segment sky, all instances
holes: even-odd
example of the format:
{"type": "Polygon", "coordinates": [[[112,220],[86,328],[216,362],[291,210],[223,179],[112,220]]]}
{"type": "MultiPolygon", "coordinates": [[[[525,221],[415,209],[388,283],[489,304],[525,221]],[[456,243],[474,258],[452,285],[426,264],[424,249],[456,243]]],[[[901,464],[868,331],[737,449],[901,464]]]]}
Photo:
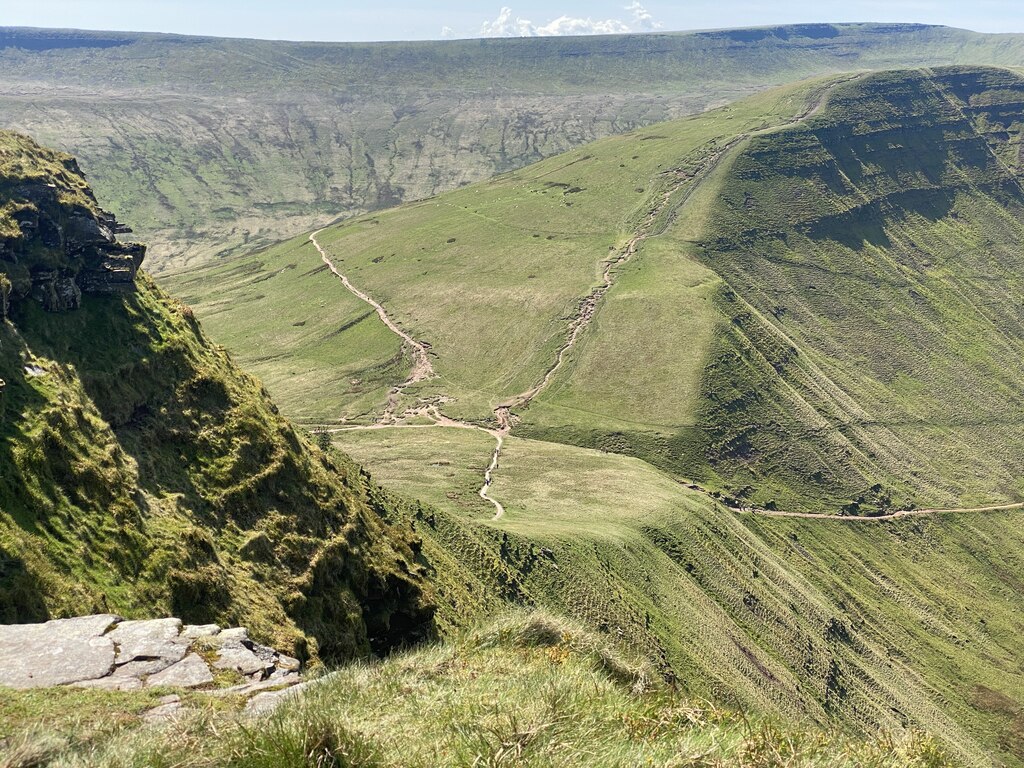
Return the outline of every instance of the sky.
{"type": "Polygon", "coordinates": [[[671,3],[654,0],[503,0],[435,0],[421,3],[399,0],[187,0],[0,0],[0,25],[165,32],[233,37],[333,41],[399,40],[688,30],[806,22],[872,21],[946,24],[985,32],[1024,32],[1024,3],[1020,0],[713,0],[683,0],[671,3]]]}

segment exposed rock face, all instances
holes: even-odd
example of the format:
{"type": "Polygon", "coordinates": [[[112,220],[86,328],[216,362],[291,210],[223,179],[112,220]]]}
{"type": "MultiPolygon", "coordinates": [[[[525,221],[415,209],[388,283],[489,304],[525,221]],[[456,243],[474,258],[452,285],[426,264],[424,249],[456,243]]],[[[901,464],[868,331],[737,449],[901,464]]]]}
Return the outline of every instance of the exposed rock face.
{"type": "MultiPolygon", "coordinates": [[[[127,293],[135,290],[135,278],[145,255],[145,245],[117,243],[115,234],[132,231],[116,221],[113,215],[101,210],[88,187],[75,186],[73,179],[82,180],[81,172],[74,160],[58,153],[50,153],[49,159],[68,173],[48,178],[18,178],[15,170],[21,166],[0,166],[0,184],[9,199],[0,213],[0,276],[6,275],[8,287],[0,286],[0,321],[7,316],[9,302],[29,297],[37,301],[48,311],[67,311],[79,308],[83,293],[127,293]]],[[[41,154],[49,151],[33,146],[41,154]]]]}
{"type": "Polygon", "coordinates": [[[216,625],[185,626],[176,618],[128,622],[115,615],[103,614],[47,622],[42,624],[0,625],[0,686],[22,689],[67,685],[114,690],[129,690],[157,686],[187,688],[211,687],[215,680],[215,670],[234,672],[240,683],[222,691],[237,695],[250,695],[273,688],[290,687],[300,681],[299,661],[249,639],[245,628],[221,629],[216,625]]]}
{"type": "Polygon", "coordinates": [[[9,309],[9,298],[12,287],[11,281],[4,275],[0,274],[0,322],[6,321],[9,309]]]}

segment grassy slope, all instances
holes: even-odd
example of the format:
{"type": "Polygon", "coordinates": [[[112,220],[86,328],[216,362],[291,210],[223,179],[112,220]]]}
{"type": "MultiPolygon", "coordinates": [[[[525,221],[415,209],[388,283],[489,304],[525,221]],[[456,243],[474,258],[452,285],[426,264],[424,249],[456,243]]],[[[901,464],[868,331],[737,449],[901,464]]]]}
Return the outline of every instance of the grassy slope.
{"type": "MultiPolygon", "coordinates": [[[[996,105],[967,118],[921,75],[878,76],[836,87],[831,102],[803,127],[763,133],[731,147],[621,273],[583,338],[551,385],[523,415],[523,428],[536,437],[629,453],[751,503],[788,509],[868,512],[904,505],[966,506],[1019,500],[1014,405],[1021,399],[1014,370],[1020,335],[1013,260],[1022,235],[1013,215],[1021,195],[1007,163],[1019,163],[1019,77],[1003,69],[958,85],[951,71],[942,76],[968,100],[996,105]],[[880,124],[863,123],[876,113],[891,115],[880,124]],[[957,470],[967,461],[977,468],[970,477],[957,470]]],[[[578,301],[597,283],[602,259],[620,247],[675,174],[696,173],[734,137],[784,123],[820,91],[821,83],[791,86],[701,116],[607,140],[473,187],[328,229],[319,238],[341,270],[382,303],[413,335],[431,343],[439,378],[420,385],[414,395],[454,397],[444,408],[453,415],[483,421],[494,406],[542,378],[578,301]]],[[[367,418],[383,407],[382,387],[398,378],[395,341],[372,315],[348,328],[350,320],[367,314],[349,295],[337,301],[346,320],[319,308],[342,290],[321,271],[314,249],[297,241],[174,283],[218,335],[270,382],[274,392],[310,421],[367,418]],[[247,335],[253,296],[278,329],[265,340],[247,335]],[[308,395],[302,381],[324,383],[308,395]]]]}
{"type": "MultiPolygon", "coordinates": [[[[528,388],[543,374],[564,334],[565,319],[599,279],[601,261],[624,242],[663,183],[660,172],[701,159],[712,142],[798,114],[812,85],[800,84],[758,96],[704,116],[659,126],[658,130],[605,140],[461,191],[395,209],[323,232],[318,238],[341,271],[384,305],[415,337],[431,342],[440,379],[423,385],[421,395],[440,392],[457,398],[448,411],[483,420],[497,403],[528,388]]],[[[304,391],[281,379],[294,337],[268,350],[257,336],[246,335],[255,307],[279,328],[303,321],[302,333],[321,340],[311,355],[334,366],[349,348],[362,350],[366,331],[358,326],[332,337],[338,326],[334,315],[317,311],[323,301],[332,301],[344,288],[317,269],[321,261],[310,245],[296,251],[294,243],[172,280],[172,285],[196,310],[217,338],[235,341],[231,349],[266,381],[283,383],[272,392],[286,399],[304,391]],[[259,358],[271,354],[284,356],[265,361],[259,358]]],[[[358,415],[366,401],[350,407],[351,396],[341,387],[311,395],[331,407],[316,414],[322,419],[358,415]]],[[[394,353],[394,336],[378,348],[374,363],[382,366],[394,353]]],[[[382,328],[375,316],[365,322],[382,328]]]]}
{"type": "Polygon", "coordinates": [[[275,241],[334,218],[452,189],[576,147],[594,139],[714,106],[770,86],[826,72],[955,63],[1024,64],[1020,36],[984,35],[941,27],[854,24],[784,27],[773,30],[559,39],[458,41],[374,44],[323,44],[210,39],[106,33],[0,31],[0,111],[4,127],[15,128],[79,155],[105,201],[153,244],[152,267],[162,270],[275,241]]]}
{"type": "MultiPolygon", "coordinates": [[[[738,517],[637,459],[518,438],[510,438],[492,491],[510,511],[497,525],[486,522],[489,510],[473,498],[492,444],[473,432],[427,429],[340,434],[338,442],[386,483],[438,507],[410,510],[428,553],[439,558],[435,579],[455,609],[447,621],[495,608],[495,596],[565,611],[625,638],[696,694],[862,728],[916,724],[945,739],[965,762],[1021,762],[1019,553],[1018,512],[869,524],[738,517]]],[[[324,233],[322,240],[354,282],[382,301],[415,336],[431,341],[441,379],[422,386],[420,396],[442,391],[459,397],[444,409],[477,418],[544,368],[566,313],[597,279],[599,263],[659,193],[660,170],[693,168],[715,141],[801,113],[813,88],[806,85],[692,119],[610,140],[458,193],[375,216],[324,233]],[[556,243],[559,260],[549,271],[537,270],[530,260],[556,243]],[[534,293],[547,305],[547,319],[530,312],[534,293]],[[577,266],[572,285],[562,259],[577,266]],[[509,361],[490,351],[508,349],[509,361]]],[[[712,270],[756,266],[764,243],[752,242],[747,259],[722,255],[738,220],[804,209],[782,205],[787,187],[775,177],[791,167],[779,157],[762,159],[759,174],[742,173],[757,156],[809,132],[792,128],[737,147],[677,213],[664,236],[650,239],[623,272],[580,347],[541,400],[523,414],[532,435],[638,453],[655,461],[705,455],[700,441],[681,446],[668,440],[677,427],[730,427],[733,397],[761,386],[776,415],[753,423],[788,426],[821,418],[811,407],[789,407],[804,380],[803,358],[819,361],[810,346],[788,370],[771,344],[770,308],[740,318],[737,304],[762,300],[751,284],[712,270]],[[748,205],[743,185],[763,185],[764,194],[748,205]]],[[[255,285],[280,285],[282,295],[321,297],[338,288],[307,273],[319,265],[314,251],[290,245],[262,254],[247,284],[221,294],[210,279],[188,284],[189,300],[225,305],[256,289],[281,325],[311,320],[311,312],[255,285]],[[283,269],[304,252],[301,268],[283,269]]],[[[847,470],[842,454],[816,443],[790,440],[773,466],[756,468],[760,494],[833,509],[848,490],[839,482],[832,498],[797,480],[808,458],[847,470]]],[[[674,464],[679,473],[733,486],[749,468],[743,459],[721,451],[719,465],[674,464]]],[[[875,108],[887,110],[878,77],[842,87],[807,130],[818,130],[843,114],[833,106],[875,87],[875,108]]],[[[985,196],[975,192],[958,216],[964,226],[989,228],[1009,248],[1016,233],[994,227],[985,196]]],[[[989,167],[952,140],[942,163],[968,179],[989,167]]],[[[365,414],[365,404],[348,412],[349,394],[318,392],[324,418],[365,414]]],[[[227,311],[211,320],[241,341],[244,316],[227,311]]],[[[909,181],[922,155],[891,142],[909,181]]],[[[892,205],[881,223],[895,233],[905,226],[904,206],[892,205]]],[[[928,230],[932,249],[951,248],[945,223],[928,230]]],[[[806,259],[835,249],[833,227],[806,259]]],[[[974,119],[948,135],[979,141],[974,119]]],[[[944,115],[941,103],[931,102],[906,117],[944,115]]],[[[837,287],[833,303],[867,294],[837,287]]],[[[827,184],[801,199],[829,202],[827,184]]],[[[375,358],[382,363],[394,355],[393,339],[375,358]]],[[[945,483],[963,482],[959,472],[935,474],[945,483]]],[[[940,132],[932,136],[930,151],[945,149],[940,132]]],[[[337,327],[333,319],[317,329],[321,339],[337,327]]],[[[345,348],[343,335],[317,354],[345,348]]],[[[836,332],[835,341],[855,342],[855,333],[836,332]]],[[[870,169],[883,182],[886,166],[870,169]]]]}
{"type": "Polygon", "coordinates": [[[141,729],[131,703],[80,691],[32,697],[0,694],[0,712],[22,718],[26,709],[33,712],[36,733],[15,738],[7,749],[9,757],[37,765],[50,763],[97,766],[168,766],[173,765],[296,768],[313,764],[362,768],[503,765],[538,766],[613,766],[662,765],[822,768],[937,768],[953,764],[931,740],[920,736],[857,738],[804,725],[743,717],[651,684],[648,669],[624,659],[615,648],[572,623],[537,614],[515,616],[462,635],[452,643],[397,656],[377,665],[345,668],[255,728],[222,712],[196,717],[170,729],[141,729]],[[87,707],[105,706],[103,725],[65,735],[67,716],[61,710],[70,702],[87,707]],[[111,723],[111,708],[124,709],[120,723],[111,723]]]}
{"type": "MultiPolygon", "coordinates": [[[[161,292],[145,277],[134,294],[83,296],[80,309],[60,314],[45,313],[33,299],[18,297],[0,332],[0,548],[0,621],[24,621],[110,610],[131,617],[177,615],[192,621],[250,625],[256,634],[302,656],[349,658],[429,633],[431,608],[410,535],[382,519],[395,509],[348,458],[321,453],[285,421],[258,382],[239,370],[223,349],[208,342],[190,310],[161,292]]],[[[5,135],[4,141],[18,143],[20,163],[4,162],[2,193],[20,204],[22,194],[34,198],[44,230],[64,224],[65,194],[46,185],[58,172],[77,177],[62,155],[50,153],[28,140],[5,135]]],[[[48,248],[30,228],[15,250],[0,253],[0,274],[47,266],[70,270],[75,243],[48,248]]]]}
{"type": "Polygon", "coordinates": [[[1003,70],[943,70],[934,75],[904,73],[874,77],[837,90],[825,112],[802,128],[754,139],[731,166],[700,246],[698,260],[716,271],[737,295],[719,294],[719,306],[733,324],[720,343],[731,353],[772,361],[726,398],[717,395],[735,380],[735,365],[719,356],[704,381],[706,453],[735,451],[732,488],[770,476],[780,481],[795,462],[791,446],[798,441],[815,450],[785,478],[798,495],[810,496],[826,485],[836,497],[872,496],[867,487],[877,483],[895,498],[935,507],[1021,500],[1019,406],[1023,398],[1017,361],[1024,339],[1017,268],[1024,232],[1019,223],[1024,201],[1019,178],[1024,78],[1003,70]],[[782,415],[777,403],[789,399],[788,410],[814,409],[811,418],[782,415]]]}
{"type": "MultiPolygon", "coordinates": [[[[897,521],[880,525],[738,518],[639,460],[535,441],[509,439],[493,491],[509,511],[497,526],[486,523],[491,511],[474,496],[492,445],[482,433],[429,429],[342,433],[338,442],[386,483],[439,507],[413,513],[427,551],[447,557],[435,578],[464,614],[495,607],[480,590],[568,612],[627,638],[695,692],[765,709],[865,727],[920,724],[982,764],[993,751],[1009,762],[1020,759],[1019,634],[1017,513],[897,521]]],[[[601,230],[580,295],[597,279],[594,265],[646,207],[623,205],[630,191],[648,203],[658,186],[640,186],[631,162],[649,174],[683,164],[734,125],[761,128],[764,105],[774,97],[776,120],[800,112],[811,88],[806,86],[705,116],[599,144],[469,190],[369,218],[324,233],[320,238],[356,283],[381,300],[414,335],[432,342],[441,379],[421,388],[459,395],[445,410],[484,419],[488,407],[516,390],[515,371],[487,350],[504,345],[521,359],[548,342],[537,319],[488,303],[493,295],[527,308],[533,280],[547,280],[537,294],[546,299],[562,288],[563,272],[534,272],[516,238],[558,243],[569,256],[601,230]],[[617,201],[616,219],[600,218],[607,200],[617,201]]],[[[666,235],[651,239],[623,273],[577,353],[548,394],[523,414],[534,432],[553,439],[593,441],[612,449],[636,450],[635,432],[699,423],[709,384],[730,373],[739,387],[753,381],[780,387],[780,374],[753,369],[762,379],[715,367],[736,340],[727,284],[690,241],[706,242],[722,211],[750,145],[738,147],[676,215],[666,235]],[[647,374],[644,387],[608,386],[617,369],[588,364],[588,360],[616,365],[620,376],[647,374]],[[569,413],[576,432],[557,421],[569,413]],[[595,355],[601,345],[615,354],[595,355]]],[[[317,284],[273,251],[263,254],[263,278],[314,296],[317,284]]],[[[779,488],[801,491],[782,467],[764,475],[773,496],[779,488]]],[[[307,318],[295,304],[270,303],[285,321],[307,318]]],[[[763,146],[790,140],[796,129],[755,139],[763,146]]],[[[971,174],[970,159],[955,153],[951,164],[971,174]]],[[[790,466],[799,466],[805,444],[793,443],[790,466]]],[[[534,353],[534,375],[551,357],[534,353]]],[[[835,115],[829,106],[816,118],[815,127],[835,115]]],[[[838,98],[865,86],[856,83],[836,92],[838,98]]],[[[564,289],[563,315],[571,309],[571,292],[564,289]]]]}
{"type": "Polygon", "coordinates": [[[1016,766],[1024,759],[1020,695],[1024,680],[1019,663],[1021,546],[1018,512],[912,519],[886,523],[830,522],[739,517],[637,459],[516,438],[509,439],[491,492],[508,510],[500,522],[490,522],[490,509],[472,501],[491,446],[464,430],[390,430],[341,433],[338,445],[368,467],[376,480],[437,507],[414,516],[428,549],[440,543],[458,559],[435,575],[442,590],[480,576],[496,578],[499,567],[511,568],[517,575],[509,593],[514,600],[571,615],[628,643],[690,694],[744,708],[867,730],[920,727],[944,740],[961,761],[982,765],[1001,760],[1016,766]],[[460,535],[451,535],[452,520],[463,521],[460,535]]]}

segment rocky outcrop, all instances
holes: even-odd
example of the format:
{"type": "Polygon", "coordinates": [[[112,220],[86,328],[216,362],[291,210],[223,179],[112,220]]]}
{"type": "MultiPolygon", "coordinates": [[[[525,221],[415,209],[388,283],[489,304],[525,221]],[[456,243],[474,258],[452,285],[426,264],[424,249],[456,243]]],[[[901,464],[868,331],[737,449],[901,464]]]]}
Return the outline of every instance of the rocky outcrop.
{"type": "Polygon", "coordinates": [[[38,147],[26,137],[4,133],[1,139],[14,145],[8,151],[37,154],[40,164],[49,163],[50,175],[32,175],[19,163],[3,163],[5,146],[0,146],[0,183],[6,202],[0,213],[0,276],[5,275],[10,286],[5,292],[0,285],[0,318],[6,317],[8,303],[29,297],[38,302],[48,311],[67,311],[79,308],[83,293],[126,293],[135,291],[135,279],[145,255],[145,245],[119,243],[115,235],[132,231],[117,221],[115,216],[100,209],[73,158],[38,147]]]}
{"type": "Polygon", "coordinates": [[[185,625],[177,618],[128,621],[110,613],[22,625],[0,625],[0,687],[23,689],[68,685],[111,690],[132,690],[148,687],[213,689],[215,693],[247,696],[271,693],[300,683],[300,661],[251,640],[245,628],[222,629],[216,625],[185,625]]]}
{"type": "MultiPolygon", "coordinates": [[[[259,637],[303,661],[344,662],[432,637],[434,608],[428,568],[397,500],[381,492],[346,456],[318,448],[285,421],[260,384],[237,368],[224,350],[209,343],[188,307],[161,292],[145,275],[135,275],[144,249],[115,242],[120,225],[100,209],[71,157],[40,147],[26,137],[0,131],[0,276],[9,281],[12,310],[0,336],[0,457],[0,623],[32,622],[81,613],[175,616],[193,624],[246,624],[259,637]],[[94,297],[88,294],[124,291],[131,295],[94,297]],[[45,314],[37,308],[72,310],[76,312],[45,314]],[[127,586],[112,593],[110,579],[127,586]]],[[[294,663],[261,649],[238,632],[217,633],[218,654],[195,651],[218,682],[232,676],[247,686],[293,670],[294,663]]],[[[170,639],[150,638],[160,650],[117,661],[117,678],[202,680],[207,677],[169,631],[170,639]]]]}

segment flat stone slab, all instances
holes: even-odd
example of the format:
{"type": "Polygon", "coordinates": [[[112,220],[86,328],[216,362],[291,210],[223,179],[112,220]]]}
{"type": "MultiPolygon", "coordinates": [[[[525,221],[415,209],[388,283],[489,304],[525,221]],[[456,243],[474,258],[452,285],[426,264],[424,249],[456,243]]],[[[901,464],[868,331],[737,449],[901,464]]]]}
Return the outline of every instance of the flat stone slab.
{"type": "Polygon", "coordinates": [[[218,640],[226,643],[230,641],[240,641],[248,639],[248,633],[245,627],[223,629],[217,636],[218,640]]]}
{"type": "Polygon", "coordinates": [[[163,686],[183,688],[193,688],[209,684],[214,681],[214,677],[206,662],[198,654],[190,653],[184,659],[161,671],[148,677],[146,681],[146,686],[163,686]]]}
{"type": "Polygon", "coordinates": [[[173,718],[182,712],[183,706],[179,697],[175,695],[171,695],[160,698],[161,704],[154,708],[147,711],[143,716],[146,721],[151,722],[162,722],[173,718]]]}
{"type": "MultiPolygon", "coordinates": [[[[246,628],[221,629],[218,625],[193,625],[183,628],[179,618],[127,622],[112,613],[24,625],[0,625],[0,687],[27,688],[67,685],[116,691],[126,691],[158,686],[186,689],[212,685],[215,681],[215,669],[232,670],[248,678],[247,682],[223,692],[248,696],[274,688],[295,685],[301,680],[299,661],[248,639],[246,628]],[[216,658],[211,664],[206,660],[205,651],[216,649],[216,658]]],[[[176,709],[175,702],[162,701],[153,718],[171,715],[176,709]]]]}
{"type": "Polygon", "coordinates": [[[74,687],[106,690],[115,691],[134,691],[143,688],[143,681],[134,677],[118,677],[112,675],[92,680],[80,681],[70,684],[74,687]]]}
{"type": "Polygon", "coordinates": [[[103,633],[120,618],[111,614],[100,615],[50,621],[43,624],[0,626],[0,685],[19,689],[57,686],[105,677],[114,667],[115,646],[112,640],[103,633]]]}
{"type": "Polygon", "coordinates": [[[173,662],[182,660],[186,651],[180,643],[175,642],[180,635],[182,624],[179,619],[171,618],[141,621],[125,621],[118,624],[107,636],[118,646],[116,664],[124,664],[138,659],[145,660],[168,658],[173,662]]]}
{"type": "Polygon", "coordinates": [[[273,689],[283,690],[291,686],[295,686],[301,682],[301,678],[296,673],[288,673],[278,677],[272,676],[268,679],[241,684],[216,690],[211,692],[214,696],[229,696],[233,695],[250,696],[256,693],[273,689]]]}
{"type": "Polygon", "coordinates": [[[112,677],[118,678],[133,677],[141,677],[158,673],[181,661],[188,651],[188,646],[182,646],[179,654],[152,659],[142,659],[116,665],[112,677]]]}
{"type": "Polygon", "coordinates": [[[220,626],[216,624],[208,624],[206,625],[188,625],[183,628],[179,636],[179,640],[186,640],[190,641],[202,638],[214,637],[220,634],[221,630],[220,626]]]}

